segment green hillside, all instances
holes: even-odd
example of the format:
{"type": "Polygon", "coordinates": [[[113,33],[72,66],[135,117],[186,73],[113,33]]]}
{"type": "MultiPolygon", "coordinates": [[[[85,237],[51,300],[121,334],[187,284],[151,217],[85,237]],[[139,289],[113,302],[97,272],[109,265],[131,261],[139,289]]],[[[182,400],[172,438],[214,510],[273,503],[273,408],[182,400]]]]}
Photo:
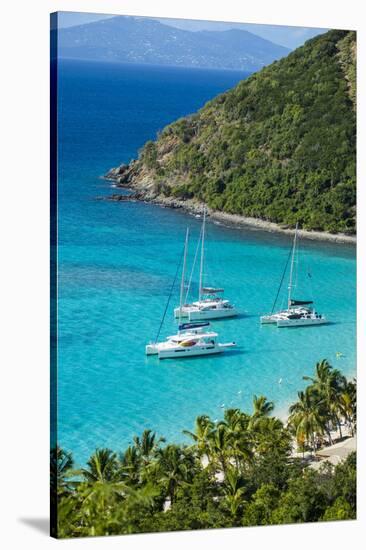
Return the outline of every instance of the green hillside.
{"type": "Polygon", "coordinates": [[[261,70],[229,91],[211,100],[198,112],[175,122],[164,128],[156,141],[146,143],[140,153],[139,159],[130,165],[119,169],[119,181],[143,189],[150,198],[162,196],[203,201],[213,209],[262,219],[292,226],[297,222],[303,229],[355,233],[356,199],[356,32],[332,30],[309,41],[286,57],[261,70]]]}

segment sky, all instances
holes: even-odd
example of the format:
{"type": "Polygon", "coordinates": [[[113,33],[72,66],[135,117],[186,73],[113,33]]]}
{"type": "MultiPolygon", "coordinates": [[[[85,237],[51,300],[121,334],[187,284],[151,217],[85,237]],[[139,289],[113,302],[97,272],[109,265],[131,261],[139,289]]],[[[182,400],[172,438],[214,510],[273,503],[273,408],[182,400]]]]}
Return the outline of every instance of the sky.
{"type": "MultiPolygon", "coordinates": [[[[209,30],[222,31],[234,28],[248,31],[277,44],[293,49],[303,44],[306,40],[324,32],[329,29],[303,27],[272,25],[258,24],[232,23],[208,21],[189,20],[181,19],[156,18],[163,24],[190,31],[209,30]]],[[[64,28],[93,22],[112,17],[114,15],[72,12],[59,12],[58,22],[59,28],[64,28]]]]}

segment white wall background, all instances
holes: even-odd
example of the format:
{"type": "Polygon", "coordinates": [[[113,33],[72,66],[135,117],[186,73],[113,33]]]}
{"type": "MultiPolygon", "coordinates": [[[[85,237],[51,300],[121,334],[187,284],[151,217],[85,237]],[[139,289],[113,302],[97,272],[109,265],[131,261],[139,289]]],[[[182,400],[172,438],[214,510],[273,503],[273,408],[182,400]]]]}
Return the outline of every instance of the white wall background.
{"type": "Polygon", "coordinates": [[[1,457],[0,512],[0,543],[4,549],[22,548],[42,550],[59,544],[74,548],[153,548],[166,549],[205,546],[214,549],[223,547],[244,548],[318,549],[322,547],[333,550],[364,547],[366,516],[365,419],[365,339],[365,249],[366,219],[364,186],[366,173],[365,156],[366,143],[365,100],[366,35],[363,2],[355,0],[276,0],[258,0],[254,2],[195,0],[174,3],[166,0],[45,0],[34,2],[11,0],[2,5],[0,41],[1,63],[0,105],[1,151],[2,155],[0,189],[0,278],[0,354],[1,457]],[[48,327],[48,233],[49,165],[48,141],[49,109],[48,73],[49,13],[57,10],[82,11],[123,14],[159,16],[352,29],[358,29],[359,107],[358,154],[359,158],[358,199],[359,225],[359,295],[358,321],[359,359],[358,375],[359,385],[359,521],[328,524],[251,528],[231,530],[132,536],[59,542],[48,538],[46,534],[48,511],[48,399],[49,394],[48,327]]]}

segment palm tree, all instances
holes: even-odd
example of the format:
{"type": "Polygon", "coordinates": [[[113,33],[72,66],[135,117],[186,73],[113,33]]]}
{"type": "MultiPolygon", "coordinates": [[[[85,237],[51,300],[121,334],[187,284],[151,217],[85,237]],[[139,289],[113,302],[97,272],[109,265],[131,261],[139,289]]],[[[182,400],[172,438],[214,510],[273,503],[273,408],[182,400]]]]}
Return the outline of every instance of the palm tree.
{"type": "Polygon", "coordinates": [[[226,471],[225,479],[223,485],[223,491],[225,496],[225,500],[230,510],[232,517],[236,518],[239,510],[243,505],[245,501],[244,500],[243,495],[245,491],[244,481],[237,469],[230,465],[229,465],[226,471]]]}
{"type": "Polygon", "coordinates": [[[229,459],[232,458],[235,460],[236,467],[239,468],[240,463],[243,467],[243,462],[250,462],[253,456],[252,449],[252,438],[249,429],[250,421],[250,417],[238,409],[227,409],[224,414],[224,420],[219,423],[218,427],[222,426],[225,432],[225,439],[226,451],[225,453],[229,459]]]}
{"type": "Polygon", "coordinates": [[[215,426],[208,415],[201,415],[196,418],[195,423],[195,431],[193,432],[187,430],[183,430],[183,433],[193,439],[199,455],[201,457],[205,455],[207,456],[208,460],[210,460],[210,449],[209,442],[210,438],[215,426]]]}
{"type": "Polygon", "coordinates": [[[66,482],[67,475],[72,468],[74,464],[72,454],[64,450],[61,447],[57,446],[51,450],[50,456],[51,476],[51,485],[55,488],[63,486],[66,482]]]}
{"type": "Polygon", "coordinates": [[[334,423],[338,426],[341,438],[342,436],[341,423],[339,418],[341,411],[340,397],[346,384],[346,380],[339,370],[333,368],[325,359],[316,364],[316,373],[315,377],[304,376],[303,379],[312,381],[312,389],[317,392],[318,392],[321,398],[323,409],[323,414],[328,416],[326,424],[326,430],[331,444],[332,440],[330,432],[329,422],[334,423]]]}
{"type": "Polygon", "coordinates": [[[138,449],[134,446],[128,446],[126,450],[120,457],[120,464],[121,472],[122,476],[126,478],[126,482],[132,485],[136,485],[140,482],[141,474],[141,458],[138,449]]]}
{"type": "Polygon", "coordinates": [[[316,450],[315,434],[323,434],[325,428],[324,423],[324,418],[320,415],[321,402],[315,398],[314,393],[310,387],[307,387],[305,391],[298,392],[298,401],[289,407],[290,414],[289,419],[289,423],[293,425],[298,440],[305,436],[306,441],[311,441],[313,452],[315,456],[316,450]]]}
{"type": "Polygon", "coordinates": [[[251,416],[245,413],[244,413],[239,409],[226,409],[224,415],[224,420],[219,423],[225,425],[229,433],[236,434],[246,432],[248,431],[250,424],[251,416]]]}
{"type": "Polygon", "coordinates": [[[229,450],[229,440],[231,435],[228,431],[227,426],[224,421],[217,425],[216,429],[211,432],[209,440],[210,454],[212,458],[212,462],[222,470],[225,476],[227,467],[227,463],[230,455],[229,450]]]}
{"type": "Polygon", "coordinates": [[[157,449],[159,444],[165,441],[163,437],[158,439],[157,440],[156,433],[149,429],[146,429],[142,434],[141,438],[137,436],[133,438],[135,446],[137,450],[140,457],[145,465],[150,462],[152,456],[157,449]]]}
{"type": "Polygon", "coordinates": [[[71,475],[74,464],[72,454],[64,450],[58,446],[51,449],[50,458],[50,485],[52,494],[56,496],[56,492],[60,496],[70,492],[70,483],[69,479],[71,475]]]}
{"type": "Polygon", "coordinates": [[[356,419],[356,393],[357,395],[356,387],[356,383],[352,381],[346,382],[345,386],[340,396],[339,401],[339,405],[341,412],[345,419],[351,431],[351,435],[354,436],[355,431],[356,419]]]}
{"type": "Polygon", "coordinates": [[[195,459],[192,453],[173,444],[170,444],[164,448],[159,448],[156,453],[156,461],[152,466],[158,482],[162,484],[166,491],[167,495],[170,499],[171,504],[174,504],[176,493],[178,487],[191,482],[195,472],[195,459]]]}
{"type": "Polygon", "coordinates": [[[275,454],[281,453],[287,455],[291,450],[291,437],[289,432],[285,429],[281,420],[275,417],[263,417],[256,422],[255,429],[252,430],[255,446],[256,453],[263,455],[270,453],[275,454]]]}
{"type": "Polygon", "coordinates": [[[104,514],[114,506],[117,501],[121,501],[126,493],[126,485],[119,478],[118,462],[116,453],[106,448],[96,450],[94,454],[90,457],[87,463],[87,468],[83,468],[79,472],[83,477],[85,481],[81,486],[79,491],[82,498],[82,511],[87,516],[92,515],[96,517],[100,514],[104,514]]]}
{"type": "Polygon", "coordinates": [[[257,397],[258,396],[254,395],[253,400],[253,417],[267,417],[274,409],[274,403],[270,401],[269,402],[265,396],[261,396],[257,397]]]}
{"type": "Polygon", "coordinates": [[[88,468],[84,469],[81,469],[81,473],[88,482],[103,482],[114,481],[116,477],[118,465],[117,455],[112,450],[105,448],[97,449],[93,455],[89,459],[87,463],[88,468]]]}
{"type": "Polygon", "coordinates": [[[255,431],[261,421],[266,418],[270,415],[274,408],[274,403],[270,401],[269,402],[265,396],[259,396],[253,395],[253,412],[250,419],[249,426],[250,430],[255,431]]]}

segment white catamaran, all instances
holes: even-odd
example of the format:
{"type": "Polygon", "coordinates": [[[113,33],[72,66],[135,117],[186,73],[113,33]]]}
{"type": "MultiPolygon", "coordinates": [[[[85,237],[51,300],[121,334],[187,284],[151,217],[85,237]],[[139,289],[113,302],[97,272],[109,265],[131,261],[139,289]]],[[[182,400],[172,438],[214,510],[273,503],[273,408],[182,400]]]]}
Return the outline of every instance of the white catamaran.
{"type": "Polygon", "coordinates": [[[146,347],[146,355],[158,355],[159,359],[170,358],[179,358],[203,355],[217,354],[223,352],[226,348],[235,347],[235,342],[225,343],[221,343],[217,342],[218,333],[204,329],[209,326],[209,322],[204,323],[187,323],[179,325],[179,329],[177,334],[173,336],[169,336],[166,341],[158,343],[148,344],[146,347]]]}
{"type": "MultiPolygon", "coordinates": [[[[223,352],[227,348],[233,347],[237,344],[233,342],[229,343],[221,343],[217,342],[218,333],[209,329],[210,322],[194,322],[181,324],[181,314],[180,316],[178,330],[177,334],[170,336],[163,342],[158,342],[160,331],[159,329],[155,342],[146,345],[146,355],[158,355],[159,359],[170,358],[177,358],[216,354],[223,352]]],[[[180,309],[183,301],[185,285],[185,273],[189,231],[187,227],[184,253],[182,275],[180,291],[180,309]]],[[[169,303],[171,294],[170,294],[160,327],[161,328],[169,303]]]]}
{"type": "MultiPolygon", "coordinates": [[[[298,224],[296,224],[294,239],[292,248],[290,274],[289,280],[287,309],[274,313],[273,312],[283,280],[283,276],[282,278],[275,302],[271,313],[260,317],[261,324],[275,324],[280,328],[318,325],[327,323],[326,317],[316,312],[314,308],[312,307],[313,301],[306,300],[297,300],[292,298],[292,289],[296,286],[293,282],[294,265],[295,257],[298,241],[298,224]]],[[[287,268],[287,264],[286,263],[285,272],[287,268]]]]}
{"type": "MultiPolygon", "coordinates": [[[[199,291],[198,300],[192,303],[188,303],[182,304],[174,309],[174,316],[177,318],[184,317],[188,317],[189,321],[200,320],[205,320],[232,317],[238,315],[238,311],[228,300],[219,295],[224,292],[224,288],[204,287],[203,283],[204,255],[205,237],[206,209],[204,209],[203,217],[203,221],[200,238],[201,250],[199,284],[199,291]]],[[[190,285],[189,283],[186,298],[188,294],[190,285]]]]}

